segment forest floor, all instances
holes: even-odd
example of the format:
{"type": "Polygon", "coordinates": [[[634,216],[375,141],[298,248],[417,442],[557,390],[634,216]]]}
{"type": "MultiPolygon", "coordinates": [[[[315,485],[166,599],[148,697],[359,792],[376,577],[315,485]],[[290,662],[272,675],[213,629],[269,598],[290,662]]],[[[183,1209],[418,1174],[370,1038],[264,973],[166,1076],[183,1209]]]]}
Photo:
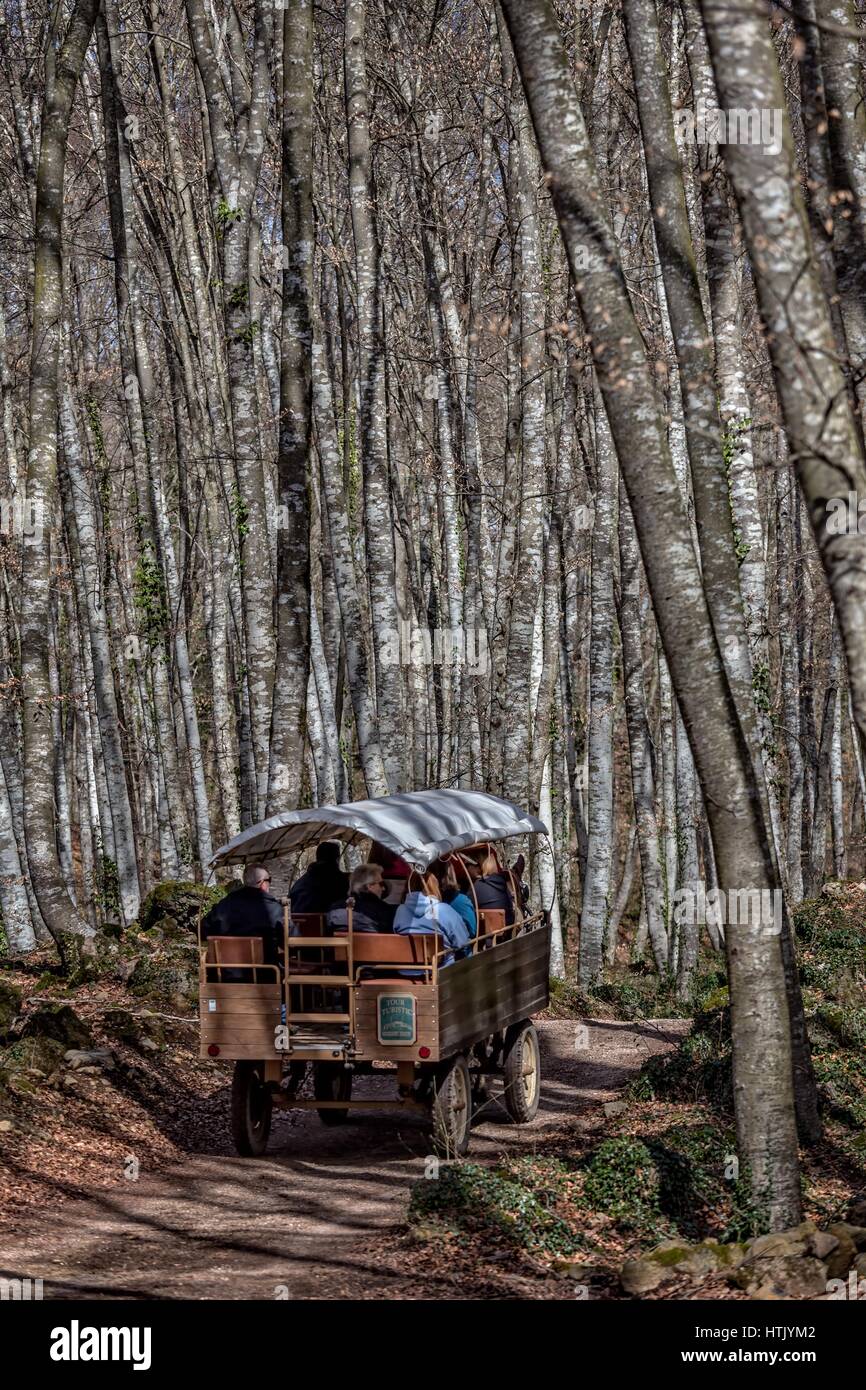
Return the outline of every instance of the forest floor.
{"type": "MultiPolygon", "coordinates": [[[[0,1233],[0,1276],[42,1278],[46,1298],[263,1299],[563,1298],[571,1290],[545,1266],[516,1268],[506,1252],[491,1250],[481,1264],[471,1250],[434,1250],[405,1235],[409,1188],[430,1170],[430,1133],[421,1120],[362,1111],[354,1123],[326,1130],[313,1112],[276,1113],[268,1154],[259,1161],[234,1156],[228,1136],[228,1070],[196,1061],[186,1045],[159,1060],[166,1082],[158,1097],[153,1063],[121,1057],[113,1070],[80,1078],[75,1095],[52,1101],[47,1090],[28,1108],[26,1126],[5,1135],[4,1203],[0,1233]],[[182,1162],[170,1160],[186,1148],[182,1162]]],[[[609,1121],[604,1110],[650,1056],[670,1050],[689,1028],[684,1019],[631,1022],[591,1020],[577,1050],[575,1021],[541,1021],[544,1081],[539,1115],[529,1127],[513,1127],[495,1097],[472,1131],[471,1162],[494,1167],[505,1158],[570,1147],[603,1136],[609,1121]]],[[[385,1083],[366,1077],[358,1086],[378,1088],[385,1083]]]]}
{"type": "MultiPolygon", "coordinates": [[[[670,982],[624,959],[590,996],[560,982],[540,1023],[544,1077],[539,1115],[529,1127],[514,1127],[495,1098],[477,1117],[470,1152],[460,1163],[436,1163],[428,1128],[418,1116],[360,1111],[346,1126],[325,1128],[313,1112],[277,1112],[267,1157],[248,1161],[235,1156],[229,1136],[229,1068],[197,1056],[197,950],[191,930],[201,893],[194,885],[166,884],[151,893],[138,923],[104,944],[104,954],[87,982],[70,984],[46,952],[19,961],[0,957],[0,1277],[42,1278],[46,1297],[176,1299],[623,1299],[624,1265],[665,1250],[743,1242],[765,1230],[764,1216],[738,1171],[733,1117],[730,1010],[723,962],[712,955],[701,961],[692,1000],[678,1000],[670,982]]],[[[801,977],[824,1128],[823,1142],[801,1154],[805,1217],[823,1229],[853,1221],[866,1261],[866,884],[837,884],[798,908],[795,919],[801,977]]],[[[738,1274],[719,1268],[705,1276],[671,1269],[661,1284],[637,1291],[649,1298],[749,1298],[738,1274]]],[[[359,1079],[355,1096],[388,1083],[376,1076],[359,1079]]]]}

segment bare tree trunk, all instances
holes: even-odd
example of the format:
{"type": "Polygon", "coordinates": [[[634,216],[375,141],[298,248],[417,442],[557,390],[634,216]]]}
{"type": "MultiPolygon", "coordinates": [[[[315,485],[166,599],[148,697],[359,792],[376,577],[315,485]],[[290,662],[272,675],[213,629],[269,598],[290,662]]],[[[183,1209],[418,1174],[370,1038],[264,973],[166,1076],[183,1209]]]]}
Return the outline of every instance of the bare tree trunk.
{"type": "Polygon", "coordinates": [[[24,815],[29,869],[40,912],[66,964],[74,966],[73,934],[89,939],[94,931],[76,912],[63,880],[58,857],[54,811],[55,762],[50,717],[51,704],[49,646],[51,639],[52,546],[57,516],[58,383],[63,315],[62,253],[62,220],[67,139],[71,107],[95,20],[99,0],[77,0],[57,59],[52,82],[43,105],[37,178],[35,267],[29,404],[30,440],[26,478],[27,499],[41,509],[42,533],[38,544],[23,545],[20,618],[23,743],[24,815]]]}
{"type": "MultiPolygon", "coordinates": [[[[751,762],[725,675],[692,546],[690,528],[671,463],[644,350],[622,279],[612,234],[604,216],[582,118],[553,15],[547,0],[502,0],[553,197],[634,517],[663,645],[704,791],[722,883],[727,888],[773,891],[776,886],[751,762]]],[[[779,940],[754,924],[726,932],[732,998],[735,1089],[739,1143],[756,1195],[767,1202],[772,1225],[777,1229],[799,1219],[800,1201],[788,1012],[779,940]]]]}
{"type": "Polygon", "coordinates": [[[284,260],[281,332],[278,476],[279,528],[277,534],[277,646],[272,716],[267,815],[299,804],[306,694],[309,674],[310,574],[309,529],[309,462],[312,437],[311,320],[314,232],[312,198],[313,160],[313,0],[292,0],[285,13],[283,33],[282,230],[284,260]]]}

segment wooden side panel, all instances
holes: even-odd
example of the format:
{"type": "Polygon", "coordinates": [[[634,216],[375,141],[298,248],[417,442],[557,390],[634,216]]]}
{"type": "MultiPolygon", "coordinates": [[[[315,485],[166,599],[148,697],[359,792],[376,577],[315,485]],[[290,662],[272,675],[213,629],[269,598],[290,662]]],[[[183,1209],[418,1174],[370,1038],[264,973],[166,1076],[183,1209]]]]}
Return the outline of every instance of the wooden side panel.
{"type": "Polygon", "coordinates": [[[550,927],[546,924],[536,930],[442,969],[438,974],[439,1030],[439,1056],[444,1058],[546,1007],[549,1000],[550,927]]]}
{"type": "Polygon", "coordinates": [[[201,987],[200,1010],[201,1032],[200,1054],[205,1057],[210,1044],[218,1044],[223,1060],[276,1058],[276,1030],[281,1022],[281,993],[278,984],[205,984],[201,987]]]}

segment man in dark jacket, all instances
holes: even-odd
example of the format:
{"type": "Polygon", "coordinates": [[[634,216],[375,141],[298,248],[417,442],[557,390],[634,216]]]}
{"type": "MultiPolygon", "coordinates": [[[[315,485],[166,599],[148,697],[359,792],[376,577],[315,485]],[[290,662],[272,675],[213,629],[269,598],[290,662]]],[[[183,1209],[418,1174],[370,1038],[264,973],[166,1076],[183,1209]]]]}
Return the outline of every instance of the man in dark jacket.
{"type": "Polygon", "coordinates": [[[289,891],[292,913],[324,913],[336,903],[345,901],[349,886],[349,876],[338,867],[341,848],[340,842],[326,841],[317,846],[316,859],[296,881],[289,891]]]}
{"type": "MultiPolygon", "coordinates": [[[[278,949],[283,939],[283,911],[279,901],[268,892],[271,880],[268,870],[260,865],[245,867],[242,887],[230,892],[214,906],[202,921],[201,938],[223,936],[261,937],[263,942],[263,959],[266,964],[279,965],[278,949]]],[[[221,978],[227,982],[253,982],[252,972],[224,969],[221,978]]]]}

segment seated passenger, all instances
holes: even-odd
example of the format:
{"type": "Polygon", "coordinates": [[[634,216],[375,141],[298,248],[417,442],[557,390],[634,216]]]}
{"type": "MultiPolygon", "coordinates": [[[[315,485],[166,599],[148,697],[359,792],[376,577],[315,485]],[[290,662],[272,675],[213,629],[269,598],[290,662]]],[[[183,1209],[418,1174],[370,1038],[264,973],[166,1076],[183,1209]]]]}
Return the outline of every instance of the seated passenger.
{"type": "Polygon", "coordinates": [[[289,895],[292,913],[326,913],[333,904],[345,900],[349,887],[349,877],[339,866],[341,847],[339,842],[325,841],[317,847],[315,860],[291,887],[289,895]]]}
{"type": "Polygon", "coordinates": [[[441,890],[441,896],[444,902],[454,910],[464,921],[471,938],[475,938],[477,931],[477,919],[475,909],[469,895],[461,890],[453,864],[449,862],[443,866],[443,871],[439,878],[441,890]]]}
{"type": "MultiPolygon", "coordinates": [[[[438,881],[435,872],[429,872],[425,875],[417,875],[422,889],[410,891],[405,900],[397,909],[394,921],[394,932],[404,934],[440,934],[452,950],[461,952],[471,939],[466,922],[452,907],[441,901],[438,881]]],[[[443,964],[450,964],[455,958],[449,954],[443,964]]],[[[410,881],[410,890],[415,876],[410,881]]]]}
{"type": "Polygon", "coordinates": [[[354,932],[392,932],[395,908],[383,901],[386,887],[381,867],[376,864],[366,863],[353,870],[350,879],[347,905],[335,904],[327,914],[328,928],[336,932],[347,930],[348,918],[348,900],[352,901],[353,908],[352,923],[354,932]]]}
{"type": "Polygon", "coordinates": [[[522,905],[524,909],[527,907],[529,898],[530,890],[529,884],[525,881],[524,876],[526,865],[525,857],[522,853],[517,856],[514,862],[510,867],[510,874],[512,877],[512,883],[516,882],[519,892],[522,905]]]}
{"type": "MultiPolygon", "coordinates": [[[[237,887],[216,903],[204,918],[201,928],[202,940],[222,936],[261,937],[263,942],[263,959],[266,964],[279,965],[278,949],[283,942],[283,910],[279,901],[268,892],[271,880],[268,870],[262,865],[249,865],[244,870],[242,887],[237,887]]],[[[222,969],[221,978],[223,982],[254,983],[256,973],[248,969],[236,970],[222,969]]]]}
{"type": "Polygon", "coordinates": [[[470,861],[470,872],[474,880],[473,886],[479,910],[492,909],[505,911],[505,925],[514,925],[514,907],[510,893],[508,876],[500,870],[496,858],[493,854],[489,854],[481,861],[479,877],[476,877],[470,861]]]}

